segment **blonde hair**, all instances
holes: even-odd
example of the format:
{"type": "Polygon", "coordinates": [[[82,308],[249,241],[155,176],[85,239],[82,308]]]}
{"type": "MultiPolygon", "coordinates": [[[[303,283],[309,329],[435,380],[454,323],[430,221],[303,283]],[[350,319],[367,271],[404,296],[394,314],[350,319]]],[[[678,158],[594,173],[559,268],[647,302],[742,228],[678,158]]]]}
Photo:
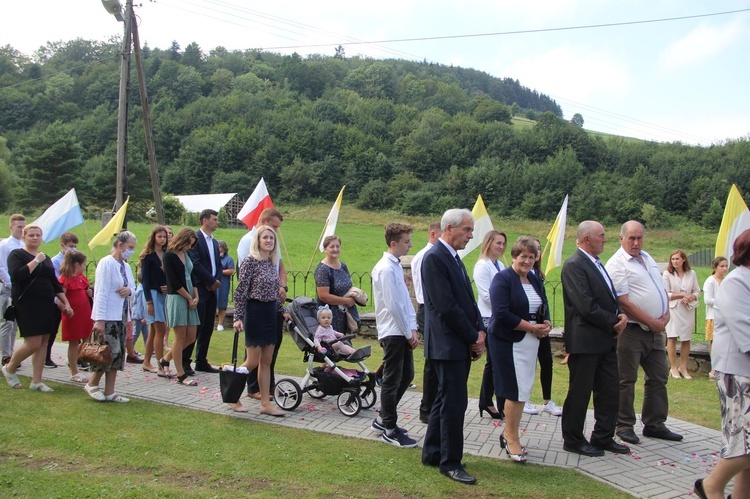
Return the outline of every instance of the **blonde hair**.
{"type": "Polygon", "coordinates": [[[277,265],[281,258],[281,256],[278,239],[275,231],[269,226],[263,225],[257,228],[252,240],[250,251],[250,256],[259,261],[263,259],[260,253],[260,238],[264,232],[269,231],[274,235],[274,247],[269,254],[269,258],[274,265],[277,265]]]}
{"type": "Polygon", "coordinates": [[[25,237],[30,230],[37,229],[43,234],[43,230],[39,225],[33,224],[28,224],[30,225],[26,225],[23,229],[22,234],[25,237]]]}

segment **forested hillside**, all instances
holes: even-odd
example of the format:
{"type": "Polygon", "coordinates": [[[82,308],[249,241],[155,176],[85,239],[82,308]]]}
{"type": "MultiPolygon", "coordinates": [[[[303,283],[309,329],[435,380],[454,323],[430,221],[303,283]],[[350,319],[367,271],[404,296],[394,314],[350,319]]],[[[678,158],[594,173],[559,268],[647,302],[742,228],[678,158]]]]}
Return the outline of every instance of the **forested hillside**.
{"type": "MultiPolygon", "coordinates": [[[[396,209],[408,214],[438,213],[451,206],[471,206],[480,192],[493,214],[545,219],[554,218],[566,193],[571,194],[570,215],[574,220],[596,218],[611,224],[637,217],[654,226],[687,219],[710,228],[718,224],[730,184],[737,183],[742,193],[750,192],[750,147],[748,136],[706,148],[595,136],[561,118],[561,108],[550,98],[511,79],[499,79],[476,70],[407,61],[347,58],[342,50],[331,56],[290,56],[254,51],[228,51],[219,47],[205,55],[195,43],[182,49],[175,42],[168,50],[144,48],[143,53],[163,192],[177,194],[232,192],[249,195],[261,175],[278,201],[333,200],[345,182],[347,200],[367,209],[396,209]],[[510,118],[520,115],[536,119],[534,127],[513,126],[510,118]]],[[[100,43],[81,40],[51,43],[32,54],[22,54],[8,45],[0,49],[0,211],[41,208],[58,198],[71,187],[76,187],[83,206],[92,211],[111,205],[114,195],[118,84],[119,80],[118,42],[100,43]]],[[[151,195],[140,103],[134,75],[131,94],[128,190],[134,202],[148,205],[151,195]]]]}

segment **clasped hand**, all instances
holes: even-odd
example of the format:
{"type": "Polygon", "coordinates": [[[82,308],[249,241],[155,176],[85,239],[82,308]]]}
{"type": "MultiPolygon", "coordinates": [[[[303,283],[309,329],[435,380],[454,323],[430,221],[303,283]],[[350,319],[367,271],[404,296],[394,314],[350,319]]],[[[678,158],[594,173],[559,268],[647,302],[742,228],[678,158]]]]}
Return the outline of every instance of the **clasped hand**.
{"type": "Polygon", "coordinates": [[[551,330],[551,325],[550,321],[546,320],[541,324],[536,324],[532,325],[532,333],[538,338],[543,338],[549,335],[549,333],[551,330]]]}

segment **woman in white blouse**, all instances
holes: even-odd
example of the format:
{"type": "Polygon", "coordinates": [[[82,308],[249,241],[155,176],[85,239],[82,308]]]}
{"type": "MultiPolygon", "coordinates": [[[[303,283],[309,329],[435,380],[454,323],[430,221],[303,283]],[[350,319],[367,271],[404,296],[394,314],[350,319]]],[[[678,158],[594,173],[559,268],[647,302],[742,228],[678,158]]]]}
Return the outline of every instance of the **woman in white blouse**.
{"type": "Polygon", "coordinates": [[[670,366],[670,373],[673,378],[693,379],[688,371],[688,362],[690,350],[690,340],[695,324],[695,309],[698,305],[698,297],[701,292],[695,271],[691,270],[686,254],[680,249],[672,251],[667,269],[663,274],[664,284],[669,297],[670,319],[666,326],[667,340],[667,350],[670,366]],[[676,344],[679,339],[681,343],[680,354],[680,366],[677,365],[676,344]]]}
{"type": "Polygon", "coordinates": [[[92,315],[94,331],[98,334],[101,341],[109,345],[113,362],[108,366],[91,364],[92,377],[84,387],[90,398],[100,402],[129,402],[128,398],[118,395],[115,391],[115,383],[118,370],[124,370],[126,350],[126,324],[130,318],[129,297],[135,294],[135,284],[130,266],[126,261],[135,254],[136,237],[133,233],[125,230],[119,233],[114,239],[111,253],[99,261],[96,268],[92,315]],[[106,375],[104,391],[99,388],[99,381],[106,375]]]}
{"type": "MultiPolygon", "coordinates": [[[[473,276],[478,294],[478,306],[486,329],[489,324],[489,320],[492,312],[489,294],[490,285],[494,276],[506,267],[500,260],[504,255],[508,239],[504,233],[496,230],[491,230],[485,236],[481,245],[479,258],[474,267],[473,276]]],[[[498,401],[497,405],[500,409],[496,408],[492,401],[494,390],[492,363],[488,354],[486,359],[480,392],[479,403],[480,418],[486,410],[493,419],[502,419],[504,401],[498,401]]]]}
{"type": "MultiPolygon", "coordinates": [[[[720,285],[728,273],[729,263],[727,259],[722,256],[718,256],[712,262],[712,275],[707,278],[703,286],[706,314],[705,339],[710,342],[711,349],[713,345],[714,321],[714,313],[716,298],[720,285]]],[[[715,377],[715,371],[712,363],[712,368],[709,375],[709,379],[713,380],[715,377]]]]}

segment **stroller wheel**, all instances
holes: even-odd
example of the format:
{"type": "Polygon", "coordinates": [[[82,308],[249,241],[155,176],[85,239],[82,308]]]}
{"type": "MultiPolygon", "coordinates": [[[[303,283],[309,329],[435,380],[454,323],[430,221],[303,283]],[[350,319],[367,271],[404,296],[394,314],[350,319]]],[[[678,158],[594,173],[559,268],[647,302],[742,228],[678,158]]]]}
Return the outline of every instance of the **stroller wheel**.
{"type": "Polygon", "coordinates": [[[363,384],[360,396],[362,405],[362,409],[368,409],[375,405],[377,398],[377,394],[375,390],[371,387],[363,384]]]}
{"type": "Polygon", "coordinates": [[[353,417],[359,413],[362,407],[362,403],[358,393],[353,391],[346,390],[339,394],[337,400],[337,404],[340,412],[346,416],[353,417]]]}
{"type": "Polygon", "coordinates": [[[318,399],[323,399],[326,395],[325,393],[317,389],[318,382],[315,378],[311,378],[306,386],[306,390],[309,395],[313,398],[318,399]]]}
{"type": "Polygon", "coordinates": [[[287,411],[291,411],[295,409],[300,405],[302,398],[302,391],[298,383],[291,379],[282,379],[276,382],[274,390],[274,400],[280,408],[287,411]]]}

